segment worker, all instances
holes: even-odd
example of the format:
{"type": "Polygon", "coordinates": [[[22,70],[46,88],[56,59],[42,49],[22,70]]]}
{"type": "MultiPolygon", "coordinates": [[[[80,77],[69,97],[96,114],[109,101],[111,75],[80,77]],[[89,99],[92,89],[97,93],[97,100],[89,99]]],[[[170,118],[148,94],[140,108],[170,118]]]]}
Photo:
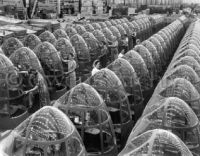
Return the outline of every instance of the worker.
{"type": "Polygon", "coordinates": [[[111,61],[113,61],[118,58],[118,42],[116,37],[114,35],[112,38],[112,42],[111,40],[110,43],[108,46],[110,49],[111,57],[111,61]]]}
{"type": "Polygon", "coordinates": [[[124,49],[119,53],[118,58],[122,58],[124,55],[125,54],[125,50],[124,49]]]}
{"type": "Polygon", "coordinates": [[[95,60],[93,64],[93,68],[91,74],[92,76],[96,74],[100,69],[100,61],[99,60],[95,60]]]}
{"type": "Polygon", "coordinates": [[[100,63],[102,68],[105,68],[107,65],[107,60],[108,52],[107,43],[104,41],[102,41],[101,54],[101,56],[99,58],[100,63]]]}
{"type": "Polygon", "coordinates": [[[75,70],[77,67],[76,61],[74,59],[74,54],[72,53],[70,53],[68,57],[68,71],[73,71],[69,74],[70,84],[70,89],[74,87],[76,84],[76,75],[75,70]]]}
{"type": "Polygon", "coordinates": [[[141,43],[140,40],[141,39],[136,39],[136,45],[139,45],[141,43]]]}
{"type": "Polygon", "coordinates": [[[124,34],[122,38],[122,51],[123,49],[125,54],[128,50],[128,45],[129,41],[128,36],[127,34],[124,34]]]}
{"type": "Polygon", "coordinates": [[[132,35],[133,47],[136,45],[136,35],[137,35],[135,31],[132,35]]]}
{"type": "Polygon", "coordinates": [[[1,138],[0,147],[0,155],[3,156],[8,156],[12,155],[12,148],[10,147],[14,147],[14,143],[16,138],[17,138],[18,135],[15,131],[9,130],[6,131],[0,134],[0,140],[1,138]]]}
{"type": "Polygon", "coordinates": [[[75,60],[74,59],[74,55],[73,53],[69,53],[67,60],[62,59],[63,63],[68,67],[68,79],[66,79],[66,83],[69,87],[70,89],[74,87],[76,84],[76,76],[75,69],[77,68],[77,64],[75,60]]]}

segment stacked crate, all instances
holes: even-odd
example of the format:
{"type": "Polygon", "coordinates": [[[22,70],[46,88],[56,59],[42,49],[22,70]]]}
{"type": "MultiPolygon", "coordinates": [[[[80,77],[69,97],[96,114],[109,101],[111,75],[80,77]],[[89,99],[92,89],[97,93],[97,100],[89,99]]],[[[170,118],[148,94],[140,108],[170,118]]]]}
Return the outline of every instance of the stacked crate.
{"type": "Polygon", "coordinates": [[[103,5],[104,5],[102,0],[95,0],[94,3],[94,4],[96,7],[96,14],[98,15],[102,15],[103,13],[103,5]]]}
{"type": "Polygon", "coordinates": [[[78,13],[79,11],[79,0],[73,0],[74,10],[75,13],[78,13]]]}
{"type": "Polygon", "coordinates": [[[81,14],[84,16],[89,16],[93,14],[92,0],[83,0],[82,3],[81,14]]]}

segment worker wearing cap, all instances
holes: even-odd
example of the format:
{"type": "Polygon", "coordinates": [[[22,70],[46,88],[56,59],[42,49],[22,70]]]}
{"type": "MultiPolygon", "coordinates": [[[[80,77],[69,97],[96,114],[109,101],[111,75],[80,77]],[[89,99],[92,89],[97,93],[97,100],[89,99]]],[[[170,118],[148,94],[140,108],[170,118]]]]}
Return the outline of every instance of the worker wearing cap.
{"type": "Polygon", "coordinates": [[[76,74],[75,69],[77,68],[77,64],[74,58],[75,58],[74,54],[73,53],[69,53],[66,60],[61,57],[63,63],[63,67],[67,69],[68,69],[68,78],[66,78],[66,84],[68,85],[69,89],[73,88],[76,84],[76,74]]]}
{"type": "Polygon", "coordinates": [[[136,38],[137,35],[135,31],[132,35],[133,47],[136,45],[136,41],[137,37],[136,38]]]}
{"type": "Polygon", "coordinates": [[[140,39],[136,39],[136,45],[139,45],[141,43],[140,39]]]}
{"type": "Polygon", "coordinates": [[[127,34],[124,34],[123,38],[122,36],[122,51],[123,49],[125,54],[128,50],[129,48],[129,39],[127,34]]]}
{"type": "Polygon", "coordinates": [[[99,60],[95,60],[93,63],[93,68],[91,72],[91,74],[92,76],[96,74],[100,69],[100,61],[99,60]]]}
{"type": "Polygon", "coordinates": [[[104,41],[102,41],[101,54],[99,58],[100,63],[103,69],[104,68],[106,67],[108,62],[106,61],[108,61],[107,56],[108,58],[108,50],[107,43],[104,41]]]}
{"type": "Polygon", "coordinates": [[[112,36],[112,40],[110,45],[107,46],[110,48],[111,56],[111,61],[113,61],[118,58],[118,42],[116,37],[114,36],[112,36]]]}

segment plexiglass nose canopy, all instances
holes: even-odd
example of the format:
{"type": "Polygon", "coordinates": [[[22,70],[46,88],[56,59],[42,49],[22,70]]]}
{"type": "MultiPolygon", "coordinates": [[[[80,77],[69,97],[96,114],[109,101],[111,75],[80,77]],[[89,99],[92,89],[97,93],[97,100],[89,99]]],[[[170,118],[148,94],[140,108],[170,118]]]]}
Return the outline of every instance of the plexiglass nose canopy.
{"type": "Polygon", "coordinates": [[[75,28],[79,35],[80,34],[81,35],[85,33],[86,31],[85,27],[82,25],[77,25],[75,28]]]}
{"type": "Polygon", "coordinates": [[[22,47],[23,47],[23,43],[16,38],[12,37],[4,41],[4,43],[2,45],[2,49],[5,55],[9,57],[14,51],[22,47]]]}
{"type": "Polygon", "coordinates": [[[73,35],[77,34],[77,33],[76,29],[70,26],[67,26],[65,29],[66,32],[70,39],[73,35]]]}
{"type": "Polygon", "coordinates": [[[102,69],[94,75],[87,80],[86,82],[95,88],[100,94],[105,95],[105,93],[109,95],[112,102],[113,101],[120,101],[126,97],[126,93],[124,88],[120,80],[115,73],[110,70],[106,68],[102,69]]]}
{"type": "Polygon", "coordinates": [[[151,54],[145,46],[141,45],[136,45],[134,49],[136,51],[140,54],[143,59],[147,67],[147,68],[149,71],[151,78],[154,80],[157,74],[155,67],[155,64],[151,54]]]}
{"type": "Polygon", "coordinates": [[[41,41],[38,36],[37,36],[34,34],[30,34],[26,36],[24,40],[24,46],[28,47],[32,50],[38,45],[42,42],[41,41]]]}
{"type": "Polygon", "coordinates": [[[151,130],[144,133],[135,138],[134,138],[128,143],[124,149],[118,156],[192,156],[192,154],[182,141],[176,136],[172,133],[168,131],[164,130],[156,129],[155,130],[151,130]]]}
{"type": "Polygon", "coordinates": [[[60,38],[56,41],[55,46],[56,49],[58,49],[56,50],[60,52],[61,56],[62,59],[67,60],[69,55],[71,54],[75,57],[76,57],[76,53],[74,48],[69,40],[65,38],[60,38]]]}
{"type": "Polygon", "coordinates": [[[60,75],[63,71],[63,67],[62,64],[61,59],[58,52],[52,44],[48,42],[44,42],[40,44],[33,50],[39,59],[41,63],[45,73],[47,76],[51,75],[55,75],[59,73],[60,75]]]}
{"type": "Polygon", "coordinates": [[[84,83],[80,83],[73,88],[64,95],[58,99],[55,103],[55,105],[56,107],[58,103],[58,106],[64,105],[70,108],[77,108],[75,107],[82,109],[97,109],[101,104],[104,108],[104,102],[100,95],[99,94],[93,87],[89,85],[84,83]]]}
{"type": "Polygon", "coordinates": [[[97,59],[97,58],[100,54],[100,49],[98,40],[97,40],[93,34],[89,32],[84,32],[86,33],[82,34],[83,39],[84,39],[88,46],[90,50],[90,55],[92,59],[97,59]]]}
{"type": "Polygon", "coordinates": [[[149,113],[148,113],[141,118],[133,129],[129,137],[129,141],[128,142],[133,138],[149,130],[155,129],[158,128],[168,130],[174,133],[190,148],[198,148],[199,146],[199,121],[196,115],[190,107],[182,100],[178,98],[174,97],[170,97],[160,100],[160,101],[149,106],[149,113]]]}
{"type": "Polygon", "coordinates": [[[37,70],[38,71],[42,74],[44,75],[44,72],[42,67],[38,58],[34,52],[28,48],[24,47],[17,49],[12,55],[11,53],[10,59],[15,66],[21,71],[27,71],[31,69],[37,70]]]}
{"type": "Polygon", "coordinates": [[[93,32],[95,30],[93,26],[91,25],[93,24],[87,24],[83,27],[85,27],[86,31],[91,32],[93,32]]]}
{"type": "Polygon", "coordinates": [[[122,58],[119,58],[117,59],[109,65],[108,66],[107,68],[113,71],[118,77],[121,81],[127,93],[128,93],[134,97],[134,101],[133,99],[130,103],[139,104],[143,101],[143,99],[141,87],[139,79],[134,69],[128,61],[122,58]]]}
{"type": "Polygon", "coordinates": [[[80,83],[73,88],[55,102],[54,106],[62,110],[66,114],[70,117],[71,121],[73,122],[82,138],[87,151],[89,153],[92,155],[103,155],[107,156],[111,153],[115,155],[117,154],[117,148],[115,140],[115,136],[111,119],[103,100],[95,89],[89,85],[84,83],[80,83]],[[94,141],[95,138],[95,143],[94,141]]]}
{"type": "Polygon", "coordinates": [[[85,149],[82,143],[79,135],[74,126],[67,116],[55,107],[45,106],[32,115],[17,127],[14,131],[18,133],[18,137],[15,139],[14,146],[13,154],[17,156],[33,155],[50,156],[81,156],[86,154],[85,149]]]}
{"type": "MultiPolygon", "coordinates": [[[[133,88],[139,85],[140,86],[139,78],[138,78],[136,73],[134,69],[128,61],[122,58],[119,58],[117,59],[109,65],[108,64],[108,68],[114,72],[118,77],[121,81],[123,85],[125,88],[125,89],[129,87],[133,87],[133,88]]],[[[131,92],[127,89],[126,91],[131,94],[131,92]]]]}
{"type": "Polygon", "coordinates": [[[77,59],[81,61],[82,60],[86,60],[90,61],[90,54],[89,49],[85,41],[82,37],[83,36],[81,36],[77,34],[76,34],[70,38],[70,40],[75,49],[77,55],[77,59]]]}
{"type": "Polygon", "coordinates": [[[65,38],[69,40],[69,38],[65,31],[61,29],[56,29],[58,30],[54,31],[53,35],[54,35],[56,39],[65,38]]]}
{"type": "Polygon", "coordinates": [[[116,28],[118,27],[112,26],[110,27],[109,28],[111,32],[112,32],[115,37],[117,37],[118,41],[120,41],[121,37],[121,35],[118,29],[116,28]]]}
{"type": "Polygon", "coordinates": [[[196,88],[199,93],[200,93],[200,79],[196,72],[189,66],[187,65],[179,65],[181,66],[177,66],[176,68],[170,70],[169,73],[168,73],[165,75],[166,79],[171,80],[177,78],[184,78],[191,82],[195,88],[196,88]]]}
{"type": "Polygon", "coordinates": [[[47,31],[43,32],[43,33],[39,35],[40,40],[43,42],[47,41],[48,42],[54,45],[56,41],[56,39],[54,35],[50,32],[48,31],[47,31]]]}
{"type": "Polygon", "coordinates": [[[141,44],[146,47],[152,56],[154,62],[156,67],[156,69],[159,73],[161,71],[162,63],[160,59],[160,57],[157,50],[155,46],[151,41],[147,40],[146,40],[141,43],[141,44]]]}
{"type": "Polygon", "coordinates": [[[150,74],[145,63],[143,59],[136,51],[132,50],[128,52],[127,52],[123,58],[129,61],[129,62],[132,66],[136,72],[138,77],[139,77],[142,89],[143,90],[145,90],[152,87],[152,79],[150,78],[150,74]]]}
{"type": "Polygon", "coordinates": [[[102,43],[102,42],[107,43],[107,39],[106,38],[102,32],[101,30],[96,30],[92,32],[94,33],[93,34],[98,41],[102,43]]]}
{"type": "Polygon", "coordinates": [[[115,73],[110,70],[106,68],[102,69],[96,73],[86,81],[89,84],[97,90],[98,92],[103,98],[105,102],[108,107],[113,123],[115,132],[116,132],[118,144],[123,146],[124,143],[126,139],[127,138],[132,125],[131,120],[131,116],[130,105],[127,96],[127,94],[120,80],[115,73]]]}
{"type": "MultiPolygon", "coordinates": [[[[1,54],[0,55],[0,87],[0,115],[5,115],[10,116],[16,113],[17,107],[22,104],[22,101],[19,101],[20,99],[24,94],[23,90],[20,85],[21,85],[21,80],[19,77],[18,72],[12,63],[5,55],[1,54]]],[[[0,128],[4,128],[2,126],[2,124],[0,128]]]]}
{"type": "Polygon", "coordinates": [[[162,89],[160,90],[159,95],[161,95],[163,97],[177,97],[185,101],[193,110],[198,117],[199,117],[200,109],[200,96],[198,92],[194,86],[187,80],[183,78],[176,78],[173,80],[166,81],[165,79],[164,78],[163,83],[161,81],[160,85],[161,83],[162,85],[160,86],[165,88],[162,89]],[[164,87],[164,85],[166,82],[167,86],[168,87],[164,87]]]}

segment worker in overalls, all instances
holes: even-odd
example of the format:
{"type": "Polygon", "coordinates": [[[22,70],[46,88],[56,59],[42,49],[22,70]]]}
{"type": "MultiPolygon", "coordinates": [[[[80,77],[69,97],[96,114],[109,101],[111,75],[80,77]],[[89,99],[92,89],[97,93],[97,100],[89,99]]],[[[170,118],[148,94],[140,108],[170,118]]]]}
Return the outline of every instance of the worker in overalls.
{"type": "Polygon", "coordinates": [[[129,49],[129,39],[127,34],[124,34],[123,38],[122,36],[122,51],[124,51],[124,55],[129,49]]]}
{"type": "Polygon", "coordinates": [[[105,68],[107,66],[108,62],[106,61],[108,61],[107,56],[108,58],[108,50],[107,43],[104,41],[102,41],[101,54],[101,56],[99,58],[100,63],[102,68],[105,68]]]}
{"type": "Polygon", "coordinates": [[[116,37],[114,36],[113,35],[111,43],[107,46],[110,48],[111,57],[111,61],[113,61],[118,58],[118,42],[116,37]]]}
{"type": "Polygon", "coordinates": [[[136,45],[140,45],[141,42],[140,39],[136,39],[136,45]]]}
{"type": "Polygon", "coordinates": [[[76,85],[76,74],[75,69],[77,68],[77,64],[74,58],[75,58],[74,54],[73,53],[69,53],[68,56],[67,60],[62,59],[62,60],[64,64],[62,65],[66,68],[68,68],[68,74],[66,78],[66,83],[70,90],[72,88],[76,85]]]}
{"type": "Polygon", "coordinates": [[[92,77],[94,75],[99,71],[100,71],[101,66],[100,65],[100,61],[99,60],[95,60],[93,63],[93,68],[91,72],[92,77]]]}
{"type": "Polygon", "coordinates": [[[137,33],[135,31],[132,35],[133,44],[133,48],[136,44],[137,36],[136,38],[137,33]]]}

